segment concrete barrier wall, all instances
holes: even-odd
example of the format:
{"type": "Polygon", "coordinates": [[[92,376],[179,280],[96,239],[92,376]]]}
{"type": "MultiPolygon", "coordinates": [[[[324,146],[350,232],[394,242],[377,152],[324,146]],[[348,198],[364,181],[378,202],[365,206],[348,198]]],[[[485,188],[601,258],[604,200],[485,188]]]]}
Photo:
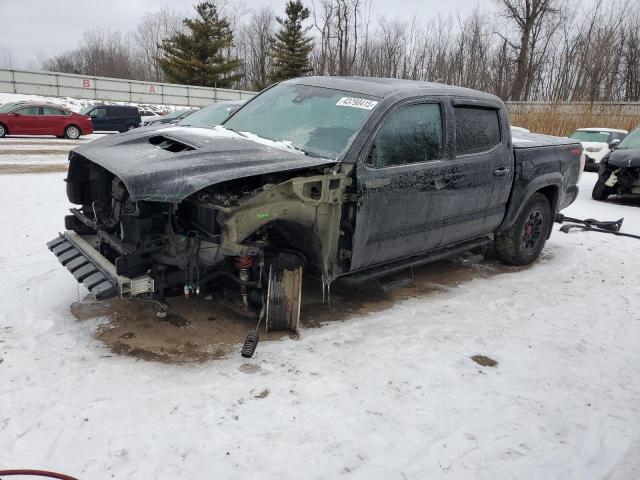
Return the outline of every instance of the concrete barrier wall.
{"type": "Polygon", "coordinates": [[[201,107],[217,101],[230,100],[245,100],[254,96],[255,92],[236,90],[138,81],[50,72],[36,72],[20,70],[8,70],[0,69],[0,92],[59,97],[69,97],[89,100],[171,105],[201,107]]]}
{"type": "Polygon", "coordinates": [[[569,102],[555,103],[541,102],[506,102],[510,113],[517,114],[555,112],[562,114],[575,115],[587,114],[592,115],[602,115],[606,116],[613,115],[636,117],[640,116],[640,102],[569,102]]]}

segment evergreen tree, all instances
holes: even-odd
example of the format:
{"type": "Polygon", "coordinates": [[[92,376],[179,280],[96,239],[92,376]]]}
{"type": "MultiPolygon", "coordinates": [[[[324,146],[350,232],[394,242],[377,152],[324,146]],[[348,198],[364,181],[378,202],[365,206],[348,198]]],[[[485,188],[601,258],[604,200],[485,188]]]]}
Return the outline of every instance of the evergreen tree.
{"type": "Polygon", "coordinates": [[[202,2],[195,6],[199,18],[183,20],[186,31],[177,33],[170,38],[163,40],[161,47],[164,56],[159,59],[159,63],[169,82],[211,87],[229,87],[242,77],[241,73],[237,73],[243,63],[237,58],[228,58],[224,52],[233,46],[233,34],[228,20],[220,15],[214,3],[210,2],[202,2]]]}
{"type": "Polygon", "coordinates": [[[272,40],[272,54],[274,58],[274,64],[272,76],[274,82],[305,75],[312,71],[310,64],[309,55],[313,47],[313,39],[305,35],[310,27],[305,28],[302,24],[310,15],[309,9],[304,7],[300,0],[291,0],[287,2],[285,12],[287,16],[284,20],[278,16],[277,21],[281,27],[272,40]]]}

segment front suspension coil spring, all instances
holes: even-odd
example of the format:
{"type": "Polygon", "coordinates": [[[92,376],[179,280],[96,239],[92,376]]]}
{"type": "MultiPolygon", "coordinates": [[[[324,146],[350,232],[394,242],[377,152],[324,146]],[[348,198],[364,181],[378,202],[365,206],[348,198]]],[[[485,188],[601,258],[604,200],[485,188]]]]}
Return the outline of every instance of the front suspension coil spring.
{"type": "Polygon", "coordinates": [[[239,271],[239,277],[242,282],[240,286],[240,292],[244,307],[247,308],[249,307],[249,300],[247,287],[244,282],[248,282],[250,279],[250,269],[253,265],[255,259],[251,256],[240,256],[234,258],[234,263],[236,267],[239,271]]]}
{"type": "Polygon", "coordinates": [[[254,257],[250,256],[246,255],[248,256],[241,256],[235,257],[234,262],[236,268],[239,269],[247,269],[252,267],[254,262],[254,257]]]}

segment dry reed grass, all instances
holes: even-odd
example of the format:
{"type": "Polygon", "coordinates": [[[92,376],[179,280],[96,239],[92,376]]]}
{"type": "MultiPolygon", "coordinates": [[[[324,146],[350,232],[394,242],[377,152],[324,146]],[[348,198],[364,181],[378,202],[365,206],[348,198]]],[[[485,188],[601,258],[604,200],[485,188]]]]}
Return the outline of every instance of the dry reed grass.
{"type": "Polygon", "coordinates": [[[630,131],[639,126],[640,126],[640,115],[618,114],[611,112],[606,114],[589,112],[579,113],[567,113],[551,109],[547,111],[537,112],[514,112],[510,113],[510,120],[512,125],[527,128],[533,132],[558,136],[567,136],[577,129],[590,127],[622,129],[630,131]]]}

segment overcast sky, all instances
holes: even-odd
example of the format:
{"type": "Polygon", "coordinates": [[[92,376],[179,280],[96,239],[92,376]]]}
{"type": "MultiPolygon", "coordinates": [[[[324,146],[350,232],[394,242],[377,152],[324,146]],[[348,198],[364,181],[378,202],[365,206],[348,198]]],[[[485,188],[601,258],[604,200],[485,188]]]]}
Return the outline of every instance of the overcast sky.
{"type": "MultiPolygon", "coordinates": [[[[198,0],[0,0],[0,50],[10,49],[18,67],[24,68],[36,65],[39,55],[51,56],[76,47],[84,30],[96,27],[101,27],[126,31],[134,29],[145,11],[155,11],[169,4],[180,10],[189,11],[198,0]]],[[[385,15],[391,17],[409,18],[414,14],[427,18],[440,14],[455,16],[458,12],[465,13],[478,5],[482,8],[494,6],[493,0],[372,0],[372,8],[374,15],[385,15]]],[[[243,5],[252,8],[270,4],[278,15],[283,15],[285,0],[244,0],[243,5]]],[[[305,4],[310,5],[312,0],[305,0],[305,4]]]]}

